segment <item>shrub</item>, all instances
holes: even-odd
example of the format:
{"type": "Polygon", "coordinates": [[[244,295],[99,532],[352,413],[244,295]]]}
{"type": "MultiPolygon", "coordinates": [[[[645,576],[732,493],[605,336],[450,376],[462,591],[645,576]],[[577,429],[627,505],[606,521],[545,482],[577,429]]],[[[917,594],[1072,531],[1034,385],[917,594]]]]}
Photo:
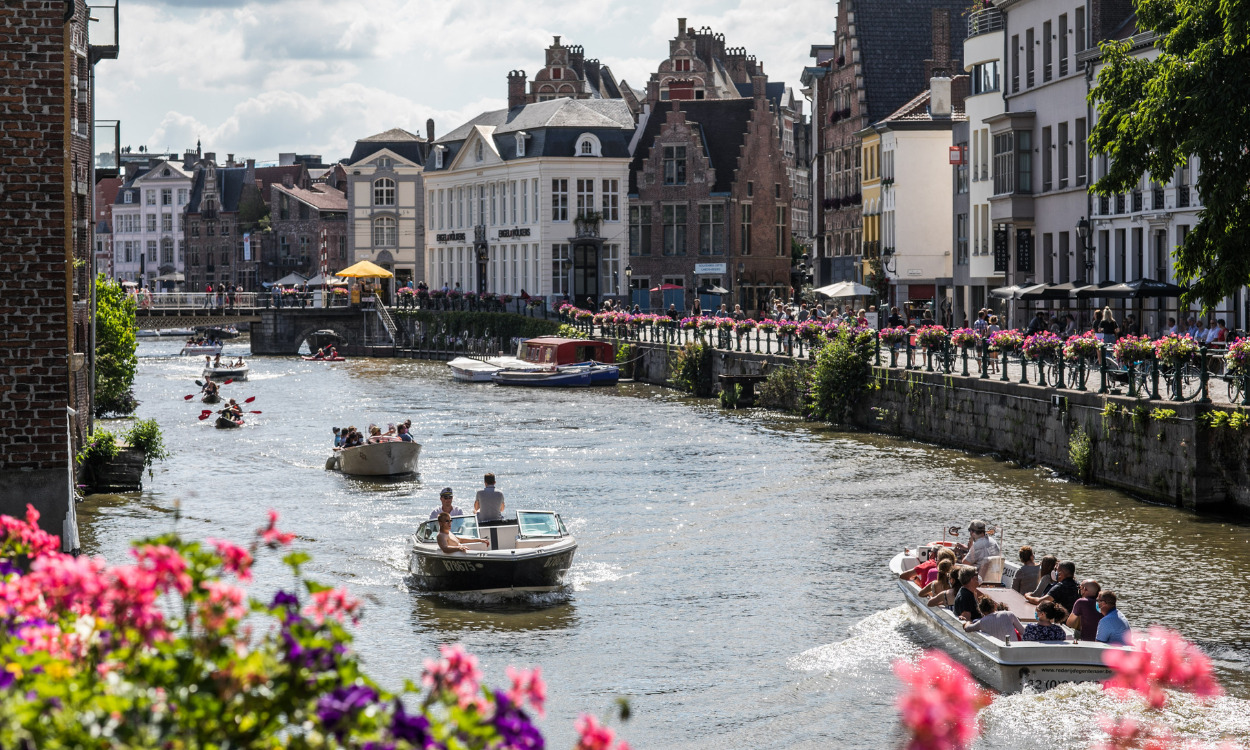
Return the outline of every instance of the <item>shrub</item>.
{"type": "Polygon", "coordinates": [[[167,459],[171,455],[165,446],[161,429],[154,419],[138,420],[124,436],[125,442],[132,447],[142,449],[145,453],[145,467],[150,468],[155,461],[167,459]]]}
{"type": "Polygon", "coordinates": [[[100,430],[92,433],[76,455],[76,460],[80,466],[98,467],[108,463],[117,457],[119,450],[115,434],[106,430],[100,430]]]}
{"type": "Polygon", "coordinates": [[[131,391],[138,366],[136,351],[136,305],[134,297],[127,294],[119,284],[101,274],[95,281],[96,299],[95,401],[95,416],[112,414],[125,415],[133,413],[138,404],[131,391]]]}
{"type": "Polygon", "coordinates": [[[804,415],[809,378],[809,368],[803,365],[774,367],[767,375],[767,379],[756,387],[756,405],[766,408],[798,415],[804,415]]]}
{"type": "Polygon", "coordinates": [[[719,395],[719,399],[722,407],[729,409],[736,409],[741,397],[743,389],[741,384],[735,384],[728,388],[722,389],[719,395]]]}
{"type": "Polygon", "coordinates": [[[873,333],[865,330],[842,328],[837,330],[827,344],[818,351],[812,370],[809,403],[812,415],[823,420],[836,423],[843,422],[859,397],[872,386],[873,333]]]}
{"type": "Polygon", "coordinates": [[[696,396],[709,397],[712,391],[711,376],[711,349],[696,342],[688,342],[678,350],[673,369],[673,380],[676,388],[696,396]]]}
{"type": "Polygon", "coordinates": [[[1093,440],[1087,431],[1082,427],[1078,427],[1070,436],[1069,443],[1069,459],[1075,468],[1077,476],[1083,483],[1088,483],[1092,477],[1093,459],[1093,440]]]}

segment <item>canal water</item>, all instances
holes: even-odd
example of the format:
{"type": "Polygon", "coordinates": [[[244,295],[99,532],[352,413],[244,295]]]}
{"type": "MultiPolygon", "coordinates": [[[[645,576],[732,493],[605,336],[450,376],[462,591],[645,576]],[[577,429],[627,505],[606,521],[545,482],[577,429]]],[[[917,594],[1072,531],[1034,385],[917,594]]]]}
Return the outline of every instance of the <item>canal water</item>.
{"type": "MultiPolygon", "coordinates": [[[[444,364],[383,359],[320,364],[292,358],[253,358],[251,380],[224,387],[227,396],[256,398],[244,430],[220,431],[197,419],[201,404],[181,398],[194,391],[203,360],[176,356],[178,342],[140,344],[139,415],[159,419],[173,453],[137,496],[91,498],[80,506],[83,548],[120,561],[130,539],[174,527],[191,536],[247,540],[273,507],[316,560],[307,571],[322,582],[347,586],[367,601],[356,642],[370,672],[391,689],[413,678],[441,643],[461,642],[479,656],[490,683],[503,684],[506,665],[541,665],[551,690],[544,729],[554,748],[573,746],[572,722],[581,712],[604,713],[618,695],[630,698],[635,714],[623,732],[635,748],[890,748],[898,746],[893,660],[915,658],[931,643],[925,630],[907,618],[885,563],[903,546],[940,537],[941,529],[977,517],[1004,525],[1007,549],[1023,544],[1076,561],[1079,577],[1094,576],[1117,589],[1126,616],[1137,628],[1154,622],[1178,629],[1212,655],[1229,695],[1205,706],[1177,698],[1163,714],[1184,738],[1250,740],[1250,634],[1245,619],[1250,591],[1250,535],[1246,526],[1139,503],[1116,492],[1075,486],[1043,470],[1014,468],[992,459],[875,436],[841,433],[762,412],[729,412],[646,385],[554,392],[453,383],[444,364]],[[411,589],[407,575],[408,536],[437,504],[438,489],[450,485],[466,510],[485,471],[495,472],[509,507],[559,510],[580,542],[568,592],[513,600],[426,596],[411,589]],[[333,426],[383,424],[407,418],[423,446],[418,477],[392,482],[361,481],[323,470],[333,426]]],[[[1139,713],[1089,685],[998,698],[982,715],[985,734],[978,748],[1087,748],[1099,713],[1139,713]]],[[[289,581],[275,559],[258,564],[256,588],[266,592],[289,581]]],[[[246,343],[227,346],[227,355],[247,353],[246,343]]]]}

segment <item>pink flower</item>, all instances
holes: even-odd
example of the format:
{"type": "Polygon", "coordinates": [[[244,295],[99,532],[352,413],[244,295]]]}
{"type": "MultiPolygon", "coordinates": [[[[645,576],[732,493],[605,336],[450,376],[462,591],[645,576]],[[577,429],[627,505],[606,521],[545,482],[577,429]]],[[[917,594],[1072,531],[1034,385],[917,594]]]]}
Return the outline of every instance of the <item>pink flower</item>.
{"type": "Polygon", "coordinates": [[[155,578],[156,586],[163,591],[173,588],[185,596],[192,588],[191,578],[186,572],[186,562],[178,551],[166,545],[146,545],[140,548],[131,550],[131,554],[137,559],[141,567],[151,572],[155,578]]]}
{"type": "Polygon", "coordinates": [[[25,521],[9,516],[0,516],[0,541],[13,542],[18,551],[35,558],[59,552],[60,548],[59,538],[38,528],[39,512],[28,503],[25,521]]]}
{"type": "Polygon", "coordinates": [[[1104,687],[1111,690],[1136,692],[1144,696],[1151,707],[1157,709],[1162,708],[1166,702],[1165,688],[1179,689],[1204,698],[1219,695],[1222,691],[1215,679],[1210,661],[1202,651],[1175,632],[1158,626],[1151,628],[1145,637],[1132,639],[1133,650],[1109,650],[1103,654],[1104,663],[1114,671],[1113,677],[1104,683],[1104,687]]]}
{"type": "MultiPolygon", "coordinates": [[[[610,750],[615,736],[614,731],[606,726],[599,723],[593,715],[583,714],[575,722],[575,729],[578,733],[578,743],[574,750],[610,750]]],[[[629,746],[624,740],[616,745],[616,750],[629,750],[629,746]]]]}
{"type": "Polygon", "coordinates": [[[269,518],[269,522],[267,526],[257,531],[265,544],[272,548],[289,545],[295,539],[295,533],[280,532],[276,528],[276,524],[278,517],[277,511],[271,509],[268,514],[269,518]]]}
{"type": "Polygon", "coordinates": [[[965,668],[938,651],[929,651],[914,665],[901,660],[894,663],[894,672],[907,686],[897,703],[910,738],[906,746],[908,750],[958,750],[968,747],[978,732],[976,721],[978,711],[989,703],[988,694],[978,687],[965,668]]]}
{"type": "Polygon", "coordinates": [[[355,623],[359,619],[357,613],[360,607],[360,601],[354,597],[344,588],[322,591],[312,594],[312,604],[305,608],[305,613],[313,617],[318,624],[322,624],[328,618],[333,618],[342,623],[345,615],[350,615],[355,623]]]}
{"type": "Polygon", "coordinates": [[[248,581],[252,580],[251,567],[254,561],[252,555],[245,549],[228,541],[209,538],[207,542],[213,546],[223,561],[223,567],[228,571],[234,574],[242,581],[248,581]]]}
{"type": "Polygon", "coordinates": [[[507,693],[509,700],[515,705],[521,705],[526,699],[540,716],[545,715],[546,684],[541,677],[541,668],[534,668],[533,670],[519,669],[509,666],[506,671],[512,682],[512,687],[507,693]]]}
{"type": "Polygon", "coordinates": [[[228,620],[237,620],[242,618],[246,612],[244,605],[245,595],[243,590],[221,581],[206,581],[200,585],[208,594],[208,599],[200,604],[200,618],[205,627],[212,629],[218,629],[226,625],[228,620]]]}
{"type": "Polygon", "coordinates": [[[476,657],[470,654],[459,644],[440,646],[442,660],[426,660],[422,683],[436,691],[443,689],[449,690],[456,695],[458,704],[464,708],[476,702],[482,675],[479,669],[476,657]]]}

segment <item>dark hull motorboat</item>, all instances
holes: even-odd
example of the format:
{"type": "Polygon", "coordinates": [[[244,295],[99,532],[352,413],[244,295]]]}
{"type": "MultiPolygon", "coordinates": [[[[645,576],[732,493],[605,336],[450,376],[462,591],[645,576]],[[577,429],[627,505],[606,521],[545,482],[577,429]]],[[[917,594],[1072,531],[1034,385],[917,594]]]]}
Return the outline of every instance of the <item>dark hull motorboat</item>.
{"type": "Polygon", "coordinates": [[[587,362],[558,367],[559,372],[573,372],[585,370],[590,375],[590,385],[616,385],[619,380],[619,367],[615,365],[596,362],[587,362]]]}
{"type": "Polygon", "coordinates": [[[518,511],[518,521],[478,528],[474,515],[453,518],[453,533],[462,538],[481,537],[491,539],[489,549],[481,543],[468,543],[469,552],[443,552],[437,542],[437,521],[424,522],[414,538],[409,567],[417,586],[423,590],[434,592],[474,592],[489,593],[554,591],[562,586],[577,549],[577,543],[567,531],[558,515],[549,511],[518,511]]]}

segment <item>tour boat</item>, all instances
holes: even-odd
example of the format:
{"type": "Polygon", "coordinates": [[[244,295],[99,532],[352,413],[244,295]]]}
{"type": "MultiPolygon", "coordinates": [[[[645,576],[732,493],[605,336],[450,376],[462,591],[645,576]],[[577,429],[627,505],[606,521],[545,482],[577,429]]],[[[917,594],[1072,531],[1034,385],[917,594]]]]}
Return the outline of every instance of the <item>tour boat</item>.
{"type": "Polygon", "coordinates": [[[243,381],[247,380],[249,369],[246,363],[237,367],[224,365],[218,366],[208,366],[203,370],[202,377],[216,381],[223,381],[228,379],[238,381],[243,381]]]}
{"type": "Polygon", "coordinates": [[[223,346],[220,342],[213,344],[188,344],[183,347],[180,352],[181,355],[214,355],[222,352],[223,346]]]}
{"type": "MultiPolygon", "coordinates": [[[[515,356],[485,357],[481,358],[457,357],[448,363],[454,379],[464,382],[490,382],[494,375],[502,370],[525,371],[549,370],[554,367],[602,365],[614,367],[615,354],[612,345],[605,342],[586,339],[571,339],[555,337],[539,337],[519,342],[515,356]]],[[[602,369],[593,373],[592,382],[616,383],[615,374],[602,369]]]]}
{"type": "Polygon", "coordinates": [[[526,386],[531,387],[572,387],[589,386],[591,382],[591,371],[587,368],[576,368],[566,371],[556,368],[539,370],[529,369],[522,370],[506,369],[500,370],[492,374],[492,381],[498,385],[526,386]]]}
{"type": "MultiPolygon", "coordinates": [[[[1089,641],[1073,641],[1073,630],[1062,625],[1068,640],[1043,642],[1003,641],[980,632],[964,632],[962,621],[955,617],[949,606],[929,607],[917,584],[897,577],[927,558],[929,549],[938,546],[950,546],[950,542],[933,542],[895,554],[889,565],[907,604],[917,618],[940,635],[942,649],[969,668],[973,675],[996,690],[1006,693],[1020,692],[1025,689],[1042,691],[1064,683],[1101,682],[1111,677],[1111,670],[1103,663],[1103,654],[1110,650],[1129,650],[1125,647],[1089,641]]],[[[1034,606],[1010,587],[1019,564],[1004,562],[1002,587],[980,586],[980,592],[1003,604],[1026,625],[1036,621],[1034,606]]]]}
{"type": "Polygon", "coordinates": [[[416,473],[421,444],[397,440],[382,441],[339,450],[326,461],[326,468],[340,471],[345,474],[353,476],[390,476],[416,473]]]}
{"type": "Polygon", "coordinates": [[[216,420],[215,428],[222,429],[230,429],[242,427],[244,423],[242,419],[231,419],[224,415],[219,415],[216,420]]]}
{"type": "Polygon", "coordinates": [[[572,563],[577,544],[557,513],[547,510],[518,510],[515,518],[480,527],[474,515],[455,516],[452,520],[452,532],[461,538],[484,538],[490,540],[488,545],[480,542],[466,543],[470,551],[443,552],[436,539],[439,531],[437,519],[423,522],[413,537],[409,568],[417,586],[425,591],[499,593],[516,592],[549,592],[560,588],[572,563]]]}
{"type": "Polygon", "coordinates": [[[237,328],[231,324],[227,326],[214,326],[203,329],[204,333],[215,340],[221,341],[238,338],[240,334],[237,328]]]}

